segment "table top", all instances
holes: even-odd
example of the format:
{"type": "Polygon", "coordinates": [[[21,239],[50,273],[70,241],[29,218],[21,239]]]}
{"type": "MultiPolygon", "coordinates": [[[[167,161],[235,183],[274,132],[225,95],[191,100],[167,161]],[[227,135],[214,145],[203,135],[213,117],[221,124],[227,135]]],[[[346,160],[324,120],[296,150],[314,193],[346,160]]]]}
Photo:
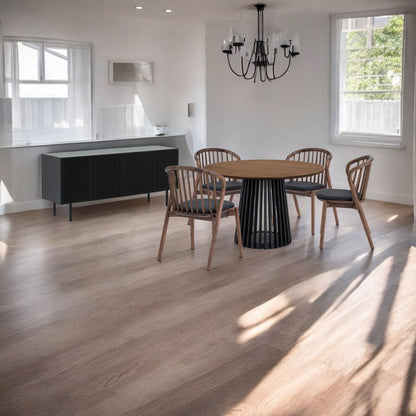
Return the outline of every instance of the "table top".
{"type": "Polygon", "coordinates": [[[211,164],[204,168],[218,173],[226,177],[241,179],[287,179],[311,176],[322,172],[325,168],[319,165],[311,163],[285,160],[277,160],[260,159],[256,160],[241,160],[211,164]]]}

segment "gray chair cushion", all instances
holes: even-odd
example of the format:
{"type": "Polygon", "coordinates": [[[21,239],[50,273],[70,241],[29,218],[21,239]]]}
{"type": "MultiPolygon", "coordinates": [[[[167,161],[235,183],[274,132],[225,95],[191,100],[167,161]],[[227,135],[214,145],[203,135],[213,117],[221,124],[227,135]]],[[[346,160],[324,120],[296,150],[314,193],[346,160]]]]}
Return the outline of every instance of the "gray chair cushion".
{"type": "MultiPolygon", "coordinates": [[[[242,182],[240,181],[226,181],[226,191],[228,191],[241,190],[242,186],[242,182]]],[[[206,190],[207,187],[211,190],[215,189],[214,188],[214,184],[213,183],[209,183],[208,186],[207,185],[203,185],[203,189],[204,187],[206,190]]],[[[219,181],[216,185],[216,190],[219,191],[222,189],[222,183],[220,182],[219,181]]]]}
{"type": "MultiPolygon", "coordinates": [[[[318,199],[323,200],[345,201],[352,201],[352,193],[350,190],[342,189],[323,189],[325,190],[318,191],[316,195],[318,199]]],[[[360,196],[358,193],[358,197],[360,200],[360,196]]]]}
{"type": "Polygon", "coordinates": [[[287,191],[288,190],[301,191],[311,191],[321,189],[325,187],[322,184],[318,183],[303,181],[289,181],[285,183],[287,191]]]}
{"type": "MultiPolygon", "coordinates": [[[[209,213],[209,205],[208,198],[204,198],[203,200],[199,199],[196,201],[197,203],[196,205],[195,201],[192,201],[193,212],[202,213],[203,213],[202,206],[204,206],[205,212],[205,213],[209,213]]],[[[234,207],[234,203],[224,200],[222,211],[224,211],[234,207]]],[[[191,210],[191,201],[186,201],[186,205],[189,211],[191,210]]],[[[211,201],[211,204],[212,212],[216,212],[214,201],[211,201]]],[[[179,204],[179,209],[181,210],[183,209],[181,204],[179,204]]]]}

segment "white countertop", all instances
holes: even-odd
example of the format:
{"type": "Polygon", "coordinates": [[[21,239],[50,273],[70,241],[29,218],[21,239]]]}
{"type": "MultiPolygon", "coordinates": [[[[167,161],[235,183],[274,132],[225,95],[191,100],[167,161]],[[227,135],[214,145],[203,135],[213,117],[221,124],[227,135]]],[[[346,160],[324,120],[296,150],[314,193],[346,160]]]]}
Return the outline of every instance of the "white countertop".
{"type": "Polygon", "coordinates": [[[51,153],[47,153],[47,155],[59,158],[81,157],[90,156],[104,155],[117,154],[121,154],[143,152],[147,152],[162,151],[172,149],[176,149],[175,147],[171,147],[155,145],[150,146],[139,146],[129,147],[115,148],[95,149],[74,151],[56,152],[51,153]]]}

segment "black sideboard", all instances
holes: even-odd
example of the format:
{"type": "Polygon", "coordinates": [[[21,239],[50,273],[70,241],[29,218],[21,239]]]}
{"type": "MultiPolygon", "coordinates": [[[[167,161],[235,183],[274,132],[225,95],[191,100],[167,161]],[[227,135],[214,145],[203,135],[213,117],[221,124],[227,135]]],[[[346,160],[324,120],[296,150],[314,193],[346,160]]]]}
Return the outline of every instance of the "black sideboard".
{"type": "Polygon", "coordinates": [[[115,148],[75,151],[50,153],[42,155],[42,198],[53,202],[53,214],[56,215],[56,204],[69,204],[69,220],[72,221],[72,203],[128,196],[147,193],[149,200],[151,192],[166,191],[166,199],[168,190],[168,182],[165,167],[178,164],[178,149],[173,147],[157,146],[138,146],[136,147],[115,148]]]}

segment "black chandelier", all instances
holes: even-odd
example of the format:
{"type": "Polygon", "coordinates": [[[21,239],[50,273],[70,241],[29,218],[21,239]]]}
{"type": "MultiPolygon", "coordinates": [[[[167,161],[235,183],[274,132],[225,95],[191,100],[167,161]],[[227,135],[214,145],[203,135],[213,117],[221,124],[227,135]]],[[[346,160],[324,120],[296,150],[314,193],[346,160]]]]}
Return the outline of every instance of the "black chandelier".
{"type": "Polygon", "coordinates": [[[290,67],[292,58],[300,54],[298,35],[294,36],[293,41],[284,34],[280,33],[273,33],[265,38],[264,33],[264,17],[263,15],[265,4],[255,4],[258,16],[257,29],[257,39],[255,39],[251,52],[242,50],[245,44],[245,38],[234,30],[230,31],[229,39],[223,42],[222,52],[226,54],[229,68],[235,75],[256,82],[258,78],[261,82],[276,80],[284,76],[288,71],[290,67]],[[286,63],[281,70],[277,73],[278,57],[278,45],[283,49],[282,59],[286,59],[286,63]],[[235,55],[240,56],[240,68],[237,70],[232,67],[230,56],[235,55]]]}

